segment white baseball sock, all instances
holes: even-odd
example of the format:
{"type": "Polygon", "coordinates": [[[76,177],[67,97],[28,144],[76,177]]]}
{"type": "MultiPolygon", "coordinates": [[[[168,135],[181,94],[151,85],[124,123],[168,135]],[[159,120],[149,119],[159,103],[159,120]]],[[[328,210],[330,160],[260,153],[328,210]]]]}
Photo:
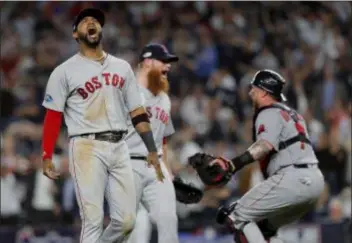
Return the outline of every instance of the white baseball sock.
{"type": "Polygon", "coordinates": [[[252,222],[250,223],[248,223],[244,226],[242,231],[246,238],[248,242],[249,243],[266,243],[266,241],[263,236],[261,232],[256,223],[252,222]]]}

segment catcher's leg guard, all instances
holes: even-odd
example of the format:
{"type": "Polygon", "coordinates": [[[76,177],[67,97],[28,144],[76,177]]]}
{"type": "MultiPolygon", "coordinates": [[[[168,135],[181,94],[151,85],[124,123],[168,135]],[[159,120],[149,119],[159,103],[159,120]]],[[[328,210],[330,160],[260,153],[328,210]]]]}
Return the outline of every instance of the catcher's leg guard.
{"type": "Polygon", "coordinates": [[[246,238],[242,232],[234,227],[234,223],[232,219],[229,217],[234,210],[236,206],[237,203],[235,202],[231,204],[228,207],[222,206],[218,209],[218,212],[216,218],[217,223],[221,224],[222,225],[226,225],[231,232],[232,233],[234,234],[234,239],[235,243],[248,243],[246,239],[246,238]]]}
{"type": "Polygon", "coordinates": [[[234,212],[237,204],[237,201],[226,207],[220,207],[218,211],[216,219],[217,223],[226,225],[234,235],[234,239],[236,243],[266,243],[266,241],[263,236],[263,235],[255,222],[243,222],[236,220],[234,212]]]}
{"type": "Polygon", "coordinates": [[[277,229],[275,229],[272,227],[267,219],[265,219],[258,222],[257,223],[258,228],[259,228],[263,235],[265,239],[269,241],[270,238],[276,236],[277,234],[277,229]]]}
{"type": "Polygon", "coordinates": [[[219,207],[216,217],[216,219],[217,223],[222,225],[226,223],[227,223],[228,219],[229,221],[230,219],[232,224],[232,220],[229,217],[230,214],[234,211],[237,204],[237,202],[234,202],[227,207],[223,206],[219,207]]]}
{"type": "Polygon", "coordinates": [[[239,230],[235,229],[234,235],[234,239],[235,243],[248,243],[248,242],[244,234],[239,230]]]}

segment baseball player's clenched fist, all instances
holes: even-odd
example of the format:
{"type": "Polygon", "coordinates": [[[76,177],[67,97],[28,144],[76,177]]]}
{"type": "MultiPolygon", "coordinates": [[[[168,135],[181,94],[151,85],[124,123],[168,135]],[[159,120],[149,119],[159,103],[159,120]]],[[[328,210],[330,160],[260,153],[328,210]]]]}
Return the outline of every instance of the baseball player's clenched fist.
{"type": "Polygon", "coordinates": [[[60,174],[56,171],[54,164],[53,164],[51,159],[46,159],[44,160],[43,161],[43,174],[49,178],[54,180],[58,178],[60,174]]]}
{"type": "Polygon", "coordinates": [[[165,178],[161,169],[161,168],[157,152],[150,152],[147,157],[147,162],[149,167],[152,166],[153,166],[156,172],[157,178],[158,180],[162,182],[164,179],[165,178]]]}

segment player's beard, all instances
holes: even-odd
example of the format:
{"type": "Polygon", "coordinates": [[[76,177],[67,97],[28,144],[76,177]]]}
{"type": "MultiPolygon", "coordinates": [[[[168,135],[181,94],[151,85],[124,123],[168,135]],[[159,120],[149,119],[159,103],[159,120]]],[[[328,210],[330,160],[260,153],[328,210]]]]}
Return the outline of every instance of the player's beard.
{"type": "Polygon", "coordinates": [[[164,91],[166,93],[168,92],[169,86],[168,80],[164,77],[163,77],[161,72],[155,69],[152,69],[152,70],[148,72],[148,88],[151,92],[153,95],[157,95],[162,91],[164,91]]]}
{"type": "Polygon", "coordinates": [[[256,113],[259,109],[260,108],[258,103],[252,99],[250,99],[253,109],[253,112],[256,113]]]}
{"type": "Polygon", "coordinates": [[[82,33],[78,32],[78,40],[83,43],[89,48],[95,49],[100,43],[102,39],[102,32],[99,32],[98,37],[96,40],[90,40],[89,38],[89,34],[87,33],[82,33]]]}

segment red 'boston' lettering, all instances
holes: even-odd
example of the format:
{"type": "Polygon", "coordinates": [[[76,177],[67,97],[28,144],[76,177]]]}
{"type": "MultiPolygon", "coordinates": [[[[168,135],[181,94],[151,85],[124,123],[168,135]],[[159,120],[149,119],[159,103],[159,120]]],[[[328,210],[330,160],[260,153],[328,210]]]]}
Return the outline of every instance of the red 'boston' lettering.
{"type": "Polygon", "coordinates": [[[115,88],[116,87],[120,79],[120,77],[116,74],[114,74],[112,78],[112,84],[115,88]]]}
{"type": "Polygon", "coordinates": [[[156,116],[157,119],[161,119],[159,117],[160,107],[157,107],[155,108],[157,113],[156,116]]]}
{"type": "Polygon", "coordinates": [[[97,76],[93,77],[92,80],[93,84],[95,84],[95,88],[98,89],[102,87],[102,85],[99,81],[97,76]]]}
{"type": "Polygon", "coordinates": [[[167,124],[169,117],[166,111],[159,107],[154,107],[153,111],[152,112],[152,107],[148,107],[150,106],[146,107],[146,112],[149,118],[152,118],[154,116],[155,119],[160,120],[163,124],[167,124]]]}
{"type": "Polygon", "coordinates": [[[82,98],[85,99],[88,97],[88,93],[82,88],[78,88],[77,91],[82,98]]]}
{"type": "Polygon", "coordinates": [[[102,73],[102,75],[105,79],[105,83],[106,85],[110,85],[110,79],[109,81],[110,75],[110,73],[102,73]]]}
{"type": "Polygon", "coordinates": [[[119,88],[122,89],[122,87],[123,87],[125,83],[125,79],[121,78],[120,79],[119,88]]]}
{"type": "MultiPolygon", "coordinates": [[[[103,85],[103,83],[99,80],[98,76],[93,76],[89,81],[85,82],[84,87],[77,89],[78,94],[84,99],[88,98],[88,93],[93,93],[98,89],[100,89],[103,85]]],[[[109,86],[111,85],[120,89],[122,89],[125,83],[125,79],[121,77],[118,74],[114,73],[102,73],[102,75],[105,81],[105,86],[109,86]]]]}
{"type": "Polygon", "coordinates": [[[151,107],[146,107],[146,112],[148,116],[148,118],[151,118],[152,116],[151,107]]]}
{"type": "Polygon", "coordinates": [[[86,82],[85,85],[86,90],[91,93],[92,93],[96,90],[95,89],[92,83],[90,82],[86,82]]]}

